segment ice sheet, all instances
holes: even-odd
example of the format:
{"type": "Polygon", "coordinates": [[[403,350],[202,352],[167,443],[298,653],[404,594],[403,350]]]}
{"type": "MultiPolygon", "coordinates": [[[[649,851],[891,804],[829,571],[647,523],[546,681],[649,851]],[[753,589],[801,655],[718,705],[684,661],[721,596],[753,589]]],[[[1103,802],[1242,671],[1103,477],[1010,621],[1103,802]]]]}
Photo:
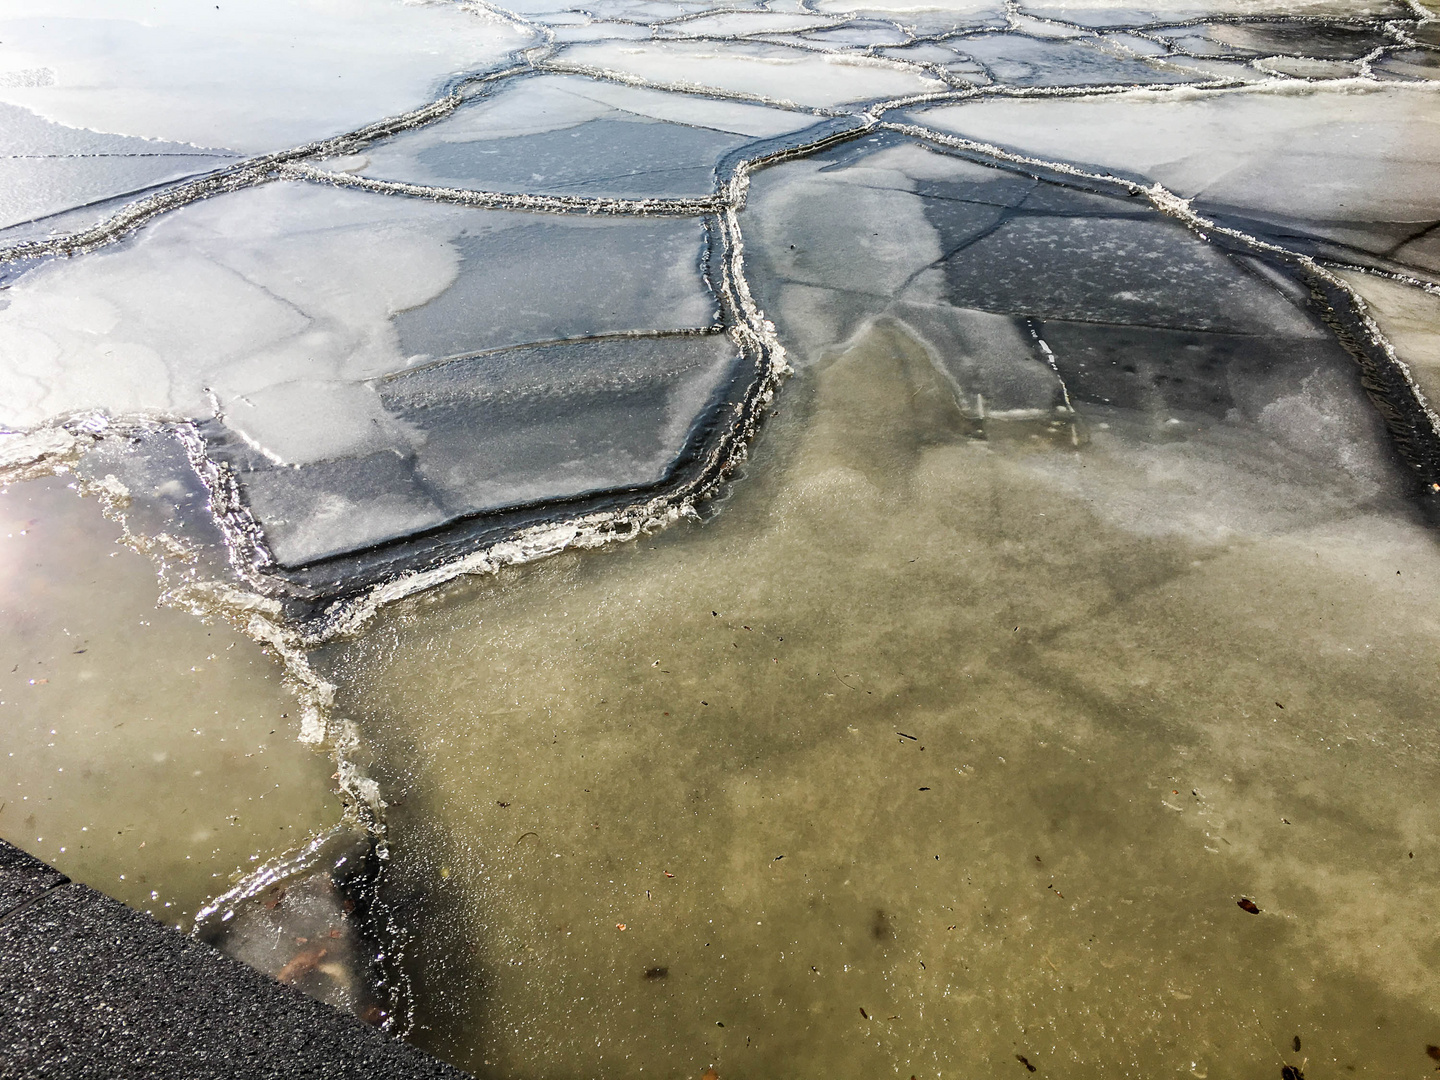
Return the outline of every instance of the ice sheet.
{"type": "MultiPolygon", "coordinates": [[[[656,485],[705,440],[704,426],[721,399],[735,395],[744,366],[724,334],[642,338],[623,337],[496,352],[414,368],[356,389],[368,395],[375,418],[365,443],[343,446],[344,454],[298,468],[280,468],[214,423],[207,428],[211,456],[230,465],[277,561],[290,568],[349,554],[478,514],[656,485]]],[[[297,406],[302,415],[326,404],[311,397],[297,406]]]]}
{"type": "Polygon", "coordinates": [[[1230,211],[1255,217],[1291,235],[1307,232],[1382,251],[1440,217],[1440,189],[1431,180],[1440,170],[1440,111],[1430,90],[1350,84],[1341,92],[1306,86],[1270,87],[1257,91],[1171,93],[1141,90],[1110,97],[1061,101],[991,100],[914,111],[915,121],[1050,160],[1063,160],[1159,182],[1205,211],[1230,211]]]}
{"type": "Polygon", "coordinates": [[[1039,40],[1026,36],[1002,34],[973,35],[950,43],[958,52],[979,62],[987,73],[1000,83],[1028,86],[1122,85],[1194,81],[1195,77],[1108,50],[1098,43],[1088,40],[1069,41],[1039,40]]]}
{"type": "Polygon", "coordinates": [[[362,175],[421,184],[510,192],[528,192],[599,197],[642,198],[710,195],[715,187],[715,168],[721,157],[749,141],[743,136],[645,119],[618,110],[593,107],[576,113],[571,123],[533,133],[494,137],[477,124],[438,125],[400,138],[367,154],[362,175]],[[599,113],[588,119],[583,112],[599,113]]]}
{"type": "Polygon", "coordinates": [[[383,117],[408,111],[435,97],[444,83],[458,73],[501,65],[512,51],[533,43],[533,35],[475,5],[403,3],[399,0],[364,0],[338,5],[328,0],[263,0],[217,5],[174,0],[116,0],[99,8],[85,0],[11,0],[0,19],[5,58],[0,75],[0,100],[29,108],[44,117],[71,126],[257,153],[276,150],[346,131],[383,117]],[[2,76],[15,72],[42,73],[29,81],[2,76]]]}
{"type": "Polygon", "coordinates": [[[577,45],[561,50],[554,62],[557,66],[609,73],[669,87],[722,92],[810,107],[831,107],[865,100],[931,92],[945,88],[941,81],[876,59],[832,54],[811,54],[752,43],[724,46],[684,42],[657,42],[631,45],[577,45]]]}
{"type": "Polygon", "coordinates": [[[26,108],[0,103],[0,228],[114,196],[140,191],[153,185],[222,167],[235,157],[229,152],[204,149],[189,145],[105,134],[48,122],[26,108]]]}
{"type": "MultiPolygon", "coordinates": [[[[87,408],[186,416],[211,415],[213,392],[222,410],[244,415],[248,396],[282,384],[294,391],[369,378],[402,368],[410,356],[437,355],[603,331],[711,325],[715,307],[700,278],[703,231],[697,221],[597,221],[480,211],[299,184],[276,184],[198,203],[165,218],[133,241],[83,260],[48,264],[12,286],[0,326],[11,346],[0,359],[11,387],[0,421],[19,428],[87,408]],[[627,272],[575,273],[577,253],[594,260],[623,258],[627,272]]],[[[316,445],[315,425],[272,427],[267,449],[289,463],[310,459],[302,447],[316,445]]],[[[363,411],[356,424],[357,438],[368,438],[363,411]]],[[[334,411],[318,407],[314,416],[335,423],[334,411]]]]}

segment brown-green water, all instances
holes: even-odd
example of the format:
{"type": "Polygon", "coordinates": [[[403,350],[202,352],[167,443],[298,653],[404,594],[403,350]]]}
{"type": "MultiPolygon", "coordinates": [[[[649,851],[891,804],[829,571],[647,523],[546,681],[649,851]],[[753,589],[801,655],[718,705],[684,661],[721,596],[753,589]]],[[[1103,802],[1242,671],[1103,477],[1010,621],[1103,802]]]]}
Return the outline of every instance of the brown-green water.
{"type": "Polygon", "coordinates": [[[1184,420],[1082,407],[1075,424],[968,421],[916,342],[883,322],[840,357],[794,378],[720,515],[599,553],[567,555],[394,605],[357,640],[321,654],[391,803],[389,896],[411,934],[403,957],[421,1002],[416,1040],[483,1077],[720,1077],[947,1076],[1277,1076],[1288,1063],[1313,1076],[1429,1076],[1440,1031],[1436,903],[1440,896],[1440,753],[1434,689],[1440,561],[1433,533],[1400,499],[1384,437],[1355,389],[1313,375],[1258,422],[1184,420]],[[1297,433],[1314,402],[1349,423],[1339,464],[1297,433]]]}
{"type": "Polygon", "coordinates": [[[119,543],[121,529],[103,517],[95,500],[78,498],[63,476],[12,484],[0,496],[0,702],[5,746],[0,758],[0,835],[52,863],[74,878],[172,923],[186,924],[201,906],[255,864],[293,847],[340,818],[328,754],[300,744],[297,702],[282,685],[282,668],[255,643],[222,622],[203,623],[185,610],[157,606],[157,576],[149,560],[119,543]]]}

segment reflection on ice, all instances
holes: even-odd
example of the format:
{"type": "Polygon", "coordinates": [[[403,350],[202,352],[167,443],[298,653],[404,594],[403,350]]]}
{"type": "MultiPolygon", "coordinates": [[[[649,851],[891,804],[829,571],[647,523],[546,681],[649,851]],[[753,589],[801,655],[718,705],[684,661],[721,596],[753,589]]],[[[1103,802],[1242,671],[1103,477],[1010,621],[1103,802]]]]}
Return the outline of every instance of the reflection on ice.
{"type": "Polygon", "coordinates": [[[188,612],[156,606],[156,578],[148,561],[117,543],[120,530],[57,478],[8,485],[0,495],[0,643],[6,662],[0,672],[0,719],[5,752],[0,754],[0,835],[39,855],[73,878],[186,928],[200,906],[260,860],[287,850],[339,816],[326,756],[298,742],[297,702],[282,685],[282,669],[253,642],[222,622],[201,623],[188,612]]]}
{"type": "Polygon", "coordinates": [[[342,18],[327,0],[259,0],[217,5],[175,0],[110,0],[100,8],[84,0],[9,0],[0,21],[5,73],[33,72],[34,78],[0,78],[0,100],[30,109],[50,120],[73,127],[257,153],[273,151],[338,133],[416,106],[456,72],[492,66],[530,41],[528,34],[501,20],[458,4],[403,4],[385,0],[356,0],[347,4],[342,18]]]}
{"type": "Polygon", "coordinates": [[[106,134],[54,124],[25,109],[0,102],[0,229],[61,211],[121,195],[134,195],[151,187],[226,165],[239,155],[182,144],[106,134]]]}

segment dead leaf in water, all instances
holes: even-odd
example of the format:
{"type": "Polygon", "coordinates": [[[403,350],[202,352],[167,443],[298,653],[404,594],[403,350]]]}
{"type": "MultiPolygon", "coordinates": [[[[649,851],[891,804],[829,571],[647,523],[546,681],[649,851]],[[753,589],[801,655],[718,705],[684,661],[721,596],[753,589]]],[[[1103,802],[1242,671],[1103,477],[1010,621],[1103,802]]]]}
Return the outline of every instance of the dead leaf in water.
{"type": "Polygon", "coordinates": [[[305,950],[298,954],[285,965],[276,976],[277,981],[283,984],[287,984],[316,970],[328,952],[328,948],[318,947],[305,950]]]}

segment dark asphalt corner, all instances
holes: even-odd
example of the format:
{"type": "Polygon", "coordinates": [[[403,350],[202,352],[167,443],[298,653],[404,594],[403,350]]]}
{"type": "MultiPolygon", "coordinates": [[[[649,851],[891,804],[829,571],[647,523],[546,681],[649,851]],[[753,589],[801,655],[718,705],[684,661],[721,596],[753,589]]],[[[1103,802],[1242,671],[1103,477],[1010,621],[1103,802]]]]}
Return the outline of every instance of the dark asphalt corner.
{"type": "Polygon", "coordinates": [[[356,1019],[282,985],[127,906],[70,880],[55,870],[0,839],[0,1079],[142,1078],[155,1080],[267,1080],[271,1078],[351,1078],[412,1080],[468,1080],[467,1075],[356,1019]]]}

